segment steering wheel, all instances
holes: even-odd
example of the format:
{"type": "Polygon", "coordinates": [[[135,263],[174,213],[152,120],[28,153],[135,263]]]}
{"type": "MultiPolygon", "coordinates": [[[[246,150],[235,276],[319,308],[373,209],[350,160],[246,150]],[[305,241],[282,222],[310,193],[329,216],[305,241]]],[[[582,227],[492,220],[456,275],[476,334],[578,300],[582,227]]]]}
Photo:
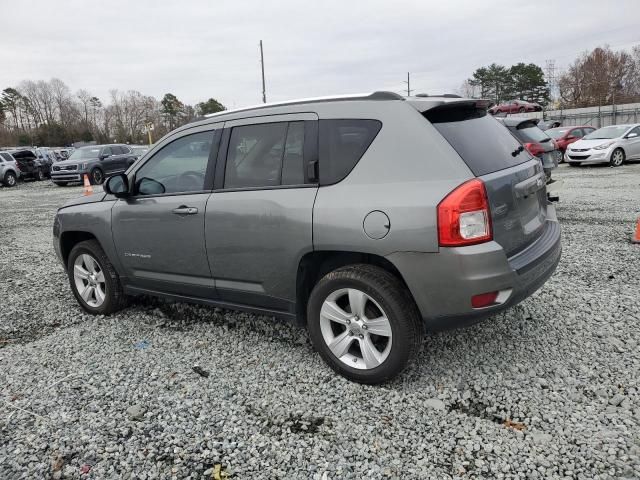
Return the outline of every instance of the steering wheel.
{"type": "Polygon", "coordinates": [[[178,177],[177,182],[180,187],[187,188],[202,189],[204,182],[204,174],[200,172],[194,171],[188,171],[181,173],[178,177]]]}

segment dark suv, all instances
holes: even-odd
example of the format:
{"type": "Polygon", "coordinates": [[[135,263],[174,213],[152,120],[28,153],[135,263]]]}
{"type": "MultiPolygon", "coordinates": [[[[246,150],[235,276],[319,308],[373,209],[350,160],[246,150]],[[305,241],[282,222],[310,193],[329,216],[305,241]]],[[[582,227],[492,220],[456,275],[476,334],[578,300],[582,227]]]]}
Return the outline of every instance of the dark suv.
{"type": "Polygon", "coordinates": [[[107,176],[123,172],[135,161],[136,157],[127,145],[117,144],[109,145],[95,145],[82,147],[75,150],[68,160],[61,161],[54,164],[51,173],[51,179],[56,185],[63,186],[69,183],[82,181],[85,173],[92,184],[101,184],[107,176]]]}
{"type": "Polygon", "coordinates": [[[448,97],[403,97],[390,92],[377,92],[370,95],[302,100],[220,113],[170,132],[124,174],[114,175],[104,183],[104,192],[71,200],[57,212],[53,229],[55,249],[68,275],[71,290],[82,308],[93,314],[110,314],[125,306],[125,296],[148,295],[288,317],[306,326],[314,347],[335,371],[358,382],[378,383],[397,375],[419,351],[423,329],[451,327],[479,320],[518,303],[540,288],[553,272],[561,256],[560,229],[553,206],[547,202],[545,179],[541,164],[503,126],[487,113],[488,101],[448,97]]]}

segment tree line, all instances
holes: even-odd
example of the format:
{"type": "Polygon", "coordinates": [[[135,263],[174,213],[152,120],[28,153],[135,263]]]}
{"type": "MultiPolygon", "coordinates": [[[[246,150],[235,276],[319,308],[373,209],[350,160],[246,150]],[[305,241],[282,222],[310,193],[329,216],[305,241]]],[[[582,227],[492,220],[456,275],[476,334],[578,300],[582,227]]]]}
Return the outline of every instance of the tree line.
{"type": "Polygon", "coordinates": [[[157,139],[175,128],[204,115],[225,110],[225,106],[212,97],[193,106],[181,102],[173,93],[168,93],[160,100],[133,90],[125,91],[111,90],[105,102],[83,88],[73,93],[61,79],[54,78],[48,81],[38,81],[26,80],[14,87],[4,88],[0,95],[0,146],[64,146],[79,141],[105,143],[115,142],[130,143],[146,143],[148,138],[145,129],[148,124],[154,124],[153,136],[157,139]]]}
{"type": "Polygon", "coordinates": [[[601,105],[640,102],[640,44],[629,51],[624,50],[614,51],[609,46],[598,47],[591,51],[582,53],[562,72],[555,78],[549,78],[539,65],[520,63],[507,67],[495,63],[476,69],[470,78],[464,81],[459,91],[463,96],[475,98],[487,98],[498,104],[513,99],[519,99],[537,103],[552,108],[575,108],[601,105]]]}

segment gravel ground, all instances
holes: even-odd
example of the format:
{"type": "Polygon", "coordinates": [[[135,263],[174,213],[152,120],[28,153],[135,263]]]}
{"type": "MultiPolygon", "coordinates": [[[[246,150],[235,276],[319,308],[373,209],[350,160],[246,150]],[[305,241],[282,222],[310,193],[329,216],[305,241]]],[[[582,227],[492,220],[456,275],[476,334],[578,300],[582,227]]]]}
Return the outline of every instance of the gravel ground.
{"type": "Polygon", "coordinates": [[[428,335],[417,363],[399,379],[382,387],[358,386],[332,374],[312,349],[303,330],[271,318],[147,299],[110,318],[84,315],[74,300],[51,246],[51,226],[57,204],[80,193],[81,187],[59,188],[42,181],[0,191],[0,478],[228,478],[241,479],[436,478],[577,478],[640,478],[640,295],[639,291],[640,247],[629,242],[636,218],[640,215],[640,164],[621,167],[559,168],[554,177],[565,181],[558,212],[563,227],[564,253],[556,274],[540,291],[514,309],[467,329],[428,335]]]}

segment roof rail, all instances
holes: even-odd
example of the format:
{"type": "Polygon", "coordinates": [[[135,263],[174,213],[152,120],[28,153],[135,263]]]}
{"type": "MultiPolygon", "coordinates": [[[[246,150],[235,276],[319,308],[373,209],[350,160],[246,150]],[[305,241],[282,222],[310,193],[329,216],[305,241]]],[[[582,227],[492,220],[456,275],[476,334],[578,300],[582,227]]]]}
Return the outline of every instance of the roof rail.
{"type": "Polygon", "coordinates": [[[206,115],[204,116],[207,118],[215,117],[243,111],[274,107],[292,105],[311,103],[351,100],[405,100],[405,97],[393,92],[387,91],[377,91],[367,94],[353,94],[330,96],[306,98],[290,100],[286,101],[261,104],[254,105],[231,110],[227,110],[206,115]]]}
{"type": "Polygon", "coordinates": [[[432,97],[453,98],[463,98],[459,95],[455,94],[432,94],[432,95],[424,93],[420,93],[415,95],[417,97],[432,97]]]}

